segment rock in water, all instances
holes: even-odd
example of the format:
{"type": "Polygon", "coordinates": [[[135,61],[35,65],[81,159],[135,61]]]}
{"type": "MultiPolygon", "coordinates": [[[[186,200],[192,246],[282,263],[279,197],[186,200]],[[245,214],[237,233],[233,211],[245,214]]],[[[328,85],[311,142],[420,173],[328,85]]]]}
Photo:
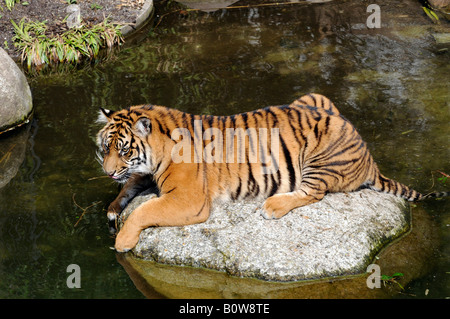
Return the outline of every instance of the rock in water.
{"type": "Polygon", "coordinates": [[[32,110],[32,98],[30,89],[25,76],[16,64],[2,48],[0,48],[0,128],[0,132],[10,129],[28,120],[28,118],[32,110]]]}
{"type": "MultiPolygon", "coordinates": [[[[375,255],[386,244],[409,230],[409,207],[403,199],[390,195],[368,190],[363,190],[358,192],[329,194],[320,202],[294,210],[279,220],[266,220],[255,212],[263,203],[255,201],[225,203],[214,207],[210,217],[205,223],[180,227],[150,227],[142,232],[138,244],[133,250],[134,254],[140,258],[167,264],[207,268],[226,272],[232,275],[274,281],[294,281],[364,273],[375,255]]],[[[135,198],[121,215],[125,217],[139,205],[156,195],[148,195],[135,198]]]]}

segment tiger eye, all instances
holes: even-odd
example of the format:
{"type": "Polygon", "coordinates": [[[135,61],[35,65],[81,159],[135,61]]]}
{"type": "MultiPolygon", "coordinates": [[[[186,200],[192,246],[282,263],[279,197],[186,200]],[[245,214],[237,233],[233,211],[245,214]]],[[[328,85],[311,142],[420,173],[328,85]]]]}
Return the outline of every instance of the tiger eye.
{"type": "Polygon", "coordinates": [[[129,147],[124,147],[123,149],[122,147],[121,153],[122,155],[126,155],[129,151],[130,150],[129,147]]]}

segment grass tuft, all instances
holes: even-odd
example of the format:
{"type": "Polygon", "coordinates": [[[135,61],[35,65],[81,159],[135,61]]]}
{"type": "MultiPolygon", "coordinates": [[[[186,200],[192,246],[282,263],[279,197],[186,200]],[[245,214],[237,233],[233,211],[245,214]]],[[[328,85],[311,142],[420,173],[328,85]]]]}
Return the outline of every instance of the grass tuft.
{"type": "Polygon", "coordinates": [[[78,28],[74,28],[57,35],[49,34],[46,21],[40,22],[28,21],[22,18],[17,25],[12,19],[11,22],[14,28],[15,35],[12,39],[16,48],[21,52],[21,57],[22,63],[26,63],[28,69],[35,67],[39,69],[46,65],[62,63],[79,64],[83,59],[91,60],[95,59],[102,48],[111,48],[115,45],[121,44],[123,40],[120,30],[121,26],[117,24],[111,23],[106,19],[100,23],[90,27],[82,25],[78,28]]]}

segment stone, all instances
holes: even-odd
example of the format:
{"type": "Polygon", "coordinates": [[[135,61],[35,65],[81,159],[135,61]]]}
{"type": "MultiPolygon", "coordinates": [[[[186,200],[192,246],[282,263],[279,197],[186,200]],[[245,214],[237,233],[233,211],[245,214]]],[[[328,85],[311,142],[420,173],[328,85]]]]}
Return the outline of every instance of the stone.
{"type": "MultiPolygon", "coordinates": [[[[191,267],[174,266],[141,259],[131,254],[116,254],[117,260],[128,274],[138,290],[147,298],[197,299],[316,299],[320,298],[331,299],[376,299],[397,298],[402,291],[400,286],[392,282],[380,282],[381,289],[369,289],[367,281],[374,282],[371,272],[335,278],[331,277],[323,279],[286,282],[265,281],[256,279],[231,276],[224,272],[191,267]]],[[[379,265],[381,274],[390,275],[402,272],[403,276],[396,281],[405,288],[411,281],[427,275],[439,262],[433,257],[440,244],[439,226],[431,215],[418,205],[410,211],[412,227],[409,231],[385,247],[374,258],[373,263],[379,265]]]]}
{"type": "Polygon", "coordinates": [[[127,24],[125,25],[121,28],[121,32],[123,36],[126,36],[131,34],[140,28],[144,26],[146,22],[150,19],[153,14],[154,9],[153,0],[145,0],[143,6],[136,16],[135,23],[131,24],[127,24]]]}
{"type": "MultiPolygon", "coordinates": [[[[409,207],[403,199],[391,195],[368,190],[362,190],[357,192],[329,194],[320,202],[295,209],[279,220],[266,220],[256,212],[264,202],[258,201],[232,202],[215,205],[208,220],[204,223],[179,227],[150,227],[141,232],[140,239],[133,251],[135,257],[164,264],[197,267],[222,271],[234,276],[255,278],[270,281],[293,281],[317,279],[365,273],[374,256],[389,242],[405,233],[409,228],[409,207]]],[[[152,194],[136,197],[123,212],[122,218],[126,218],[137,206],[156,195],[152,194]]]]}
{"type": "Polygon", "coordinates": [[[66,8],[66,12],[68,15],[66,22],[67,26],[69,29],[74,28],[79,28],[81,25],[81,13],[80,6],[76,4],[71,4],[66,8]]]}
{"type": "Polygon", "coordinates": [[[32,110],[32,100],[31,91],[26,78],[24,74],[16,64],[2,48],[0,48],[0,120],[0,132],[2,132],[24,123],[28,120],[32,110]]]}

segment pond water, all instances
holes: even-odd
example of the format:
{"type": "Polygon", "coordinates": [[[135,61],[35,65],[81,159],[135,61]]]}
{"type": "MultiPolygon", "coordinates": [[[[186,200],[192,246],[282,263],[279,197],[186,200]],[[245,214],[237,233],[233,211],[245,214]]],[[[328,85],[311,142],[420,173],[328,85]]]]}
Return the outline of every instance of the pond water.
{"type": "MultiPolygon", "coordinates": [[[[377,1],[381,9],[381,29],[368,29],[366,25],[368,1],[355,1],[244,7],[211,11],[176,11],[182,7],[173,2],[157,4],[156,29],[148,27],[106,61],[77,70],[29,77],[35,108],[34,121],[27,127],[0,139],[19,138],[12,145],[23,145],[17,173],[0,191],[0,298],[144,298],[110,248],[115,241],[109,234],[105,209],[118,193],[118,186],[105,177],[95,158],[95,135],[99,128],[96,122],[98,107],[118,109],[134,104],[149,103],[163,105],[194,113],[225,115],[250,110],[269,105],[285,104],[308,92],[322,93],[332,99],[343,114],[353,122],[369,145],[373,155],[384,174],[422,192],[449,190],[449,183],[440,172],[450,174],[450,98],[450,55],[447,45],[436,44],[433,34],[448,33],[448,22],[435,25],[424,15],[417,1],[377,1]],[[81,272],[81,288],[69,289],[66,284],[69,264],[79,264],[81,272]]],[[[431,271],[406,285],[405,292],[391,296],[395,298],[444,298],[450,296],[450,200],[419,203],[438,225],[439,245],[433,254],[431,271]]],[[[2,146],[0,161],[11,147],[2,146]]],[[[255,3],[241,1],[232,5],[238,6],[255,3]]]]}

